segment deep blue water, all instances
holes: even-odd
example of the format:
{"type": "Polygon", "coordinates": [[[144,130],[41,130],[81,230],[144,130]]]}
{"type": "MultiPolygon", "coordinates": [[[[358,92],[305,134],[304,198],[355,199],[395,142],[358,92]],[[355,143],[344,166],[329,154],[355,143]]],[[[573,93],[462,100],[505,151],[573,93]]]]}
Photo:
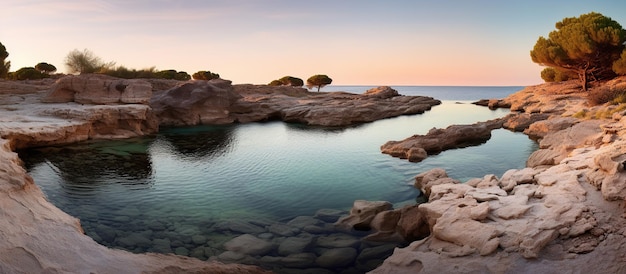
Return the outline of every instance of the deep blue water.
{"type": "MultiPolygon", "coordinates": [[[[103,225],[121,230],[145,229],[146,224],[156,219],[173,225],[192,227],[194,231],[202,231],[209,220],[213,223],[223,220],[242,219],[287,220],[297,216],[310,215],[323,208],[348,210],[356,199],[389,201],[396,204],[414,203],[419,191],[412,187],[415,175],[436,167],[446,168],[450,176],[463,181],[488,174],[500,176],[508,169],[524,167],[527,158],[538,146],[526,136],[505,130],[495,130],[491,140],[482,145],[446,151],[415,164],[380,153],[380,146],[390,140],[400,140],[416,134],[424,134],[433,127],[446,127],[452,124],[467,124],[505,116],[509,110],[491,110],[468,103],[483,98],[501,98],[522,88],[520,87],[395,87],[404,95],[426,95],[445,100],[442,104],[421,115],[403,116],[346,128],[323,128],[278,122],[163,129],[157,136],[125,140],[92,142],[60,147],[37,149],[22,152],[20,156],[26,163],[30,174],[52,202],[63,210],[79,218],[88,234],[103,225]]],[[[341,90],[361,93],[371,87],[326,87],[325,91],[341,90]]]]}

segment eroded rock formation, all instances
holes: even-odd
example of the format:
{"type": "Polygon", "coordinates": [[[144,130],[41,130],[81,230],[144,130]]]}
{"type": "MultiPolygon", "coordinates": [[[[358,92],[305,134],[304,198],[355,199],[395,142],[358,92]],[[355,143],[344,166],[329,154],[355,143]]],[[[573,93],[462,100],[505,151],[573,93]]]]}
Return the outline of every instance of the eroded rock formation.
{"type": "MultiPolygon", "coordinates": [[[[626,223],[623,205],[626,198],[626,137],[626,119],[623,112],[616,112],[611,119],[597,120],[582,120],[570,117],[583,108],[592,109],[585,102],[586,94],[578,93],[574,86],[548,84],[527,88],[502,100],[491,101],[492,106],[498,103],[510,106],[528,117],[539,117],[538,121],[520,123],[528,126],[512,127],[522,129],[540,143],[540,149],[530,156],[525,169],[509,170],[500,177],[489,175],[462,183],[448,177],[444,170],[435,169],[417,176],[415,185],[427,195],[429,201],[416,207],[426,221],[423,226],[428,228],[430,235],[422,240],[411,243],[408,247],[399,249],[372,273],[486,273],[570,272],[619,273],[626,271],[626,262],[621,254],[626,252],[626,223]]],[[[600,110],[607,106],[593,107],[600,110]]]]}

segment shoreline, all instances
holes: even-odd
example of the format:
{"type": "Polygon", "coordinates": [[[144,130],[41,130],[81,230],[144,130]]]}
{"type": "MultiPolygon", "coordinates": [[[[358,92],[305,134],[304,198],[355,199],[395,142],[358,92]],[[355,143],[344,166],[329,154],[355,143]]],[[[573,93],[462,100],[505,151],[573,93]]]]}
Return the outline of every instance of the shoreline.
{"type": "MultiPolygon", "coordinates": [[[[556,225],[553,229],[558,234],[541,232],[535,235],[550,234],[523,244],[524,249],[498,249],[503,234],[488,237],[486,240],[501,239],[494,251],[485,250],[486,256],[476,253],[481,244],[467,242],[461,238],[449,238],[447,230],[433,232],[434,236],[412,243],[408,248],[398,249],[374,273],[388,273],[392,271],[415,271],[418,264],[424,272],[437,271],[457,271],[524,272],[533,269],[537,271],[563,271],[563,261],[571,266],[572,271],[585,269],[606,272],[626,269],[626,265],[618,256],[626,252],[625,229],[608,229],[608,224],[625,226],[622,216],[612,217],[621,208],[618,202],[607,202],[596,194],[608,194],[611,199],[624,200],[620,187],[598,191],[594,185],[579,181],[581,173],[590,178],[602,188],[604,179],[621,175],[620,170],[605,172],[613,158],[596,160],[598,148],[589,146],[583,139],[582,144],[576,143],[563,144],[558,142],[542,146],[542,152],[531,155],[539,164],[532,169],[545,175],[545,179],[536,178],[534,183],[513,184],[527,188],[529,184],[543,188],[541,197],[535,197],[537,189],[526,199],[547,199],[551,194],[562,195],[573,191],[578,202],[583,196],[584,208],[576,206],[568,221],[556,225]],[[569,179],[548,179],[560,173],[575,174],[576,183],[569,179]],[[592,246],[572,253],[566,247],[581,238],[582,242],[573,247],[592,246]],[[583,232],[578,235],[562,228],[573,225],[583,232]],[[606,263],[600,268],[594,265],[599,262],[606,263]],[[568,182],[564,190],[559,182],[568,182]],[[476,265],[476,261],[484,262],[483,266],[476,265]],[[585,242],[587,235],[595,236],[585,242]],[[597,245],[588,244],[595,239],[597,245]],[[595,221],[595,226],[591,220],[589,212],[595,221]],[[527,258],[537,256],[542,260],[527,258]]],[[[39,189],[21,166],[14,149],[34,143],[43,145],[56,143],[55,138],[63,138],[67,143],[92,138],[122,138],[150,131],[149,127],[133,125],[121,131],[107,132],[113,124],[98,128],[108,134],[101,134],[85,123],[64,121],[57,118],[41,118],[31,121],[13,105],[4,110],[11,114],[0,121],[0,130],[8,123],[19,121],[21,130],[1,139],[0,171],[7,174],[0,183],[5,202],[0,210],[7,218],[3,218],[0,251],[0,270],[7,272],[22,270],[29,272],[54,271],[83,271],[90,269],[95,272],[144,271],[189,271],[202,269],[226,273],[261,273],[259,268],[209,263],[172,255],[138,254],[109,249],[99,245],[82,233],[78,220],[66,214],[46,201],[39,189]],[[25,269],[23,265],[31,265],[33,269],[25,269]],[[28,232],[17,234],[15,229],[28,232]],[[68,252],[58,252],[59,248],[68,252]]],[[[561,113],[556,116],[571,116],[583,106],[582,101],[570,102],[575,93],[552,95],[530,94],[521,91],[508,98],[493,102],[510,101],[512,110],[528,113],[561,113]],[[536,99],[534,95],[550,97],[544,100],[536,99]]],[[[608,133],[600,132],[603,151],[623,151],[621,118],[606,121],[612,130],[608,133]]],[[[464,229],[480,228],[475,232],[492,231],[480,223],[490,225],[495,217],[488,217],[493,213],[488,207],[484,216],[469,220],[452,214],[447,222],[456,223],[461,219],[464,229]]],[[[466,192],[458,192],[457,187],[443,184],[432,188],[442,196],[437,200],[431,199],[431,203],[438,201],[448,201],[446,208],[466,198],[466,192]],[[454,194],[455,198],[444,198],[449,194],[454,194]]],[[[570,128],[573,124],[569,121],[569,126],[549,124],[557,119],[553,117],[530,133],[548,140],[561,127],[570,128]]],[[[99,118],[112,115],[113,106],[87,106],[91,113],[81,113],[78,108],[71,111],[92,120],[94,111],[99,118]]],[[[126,107],[132,115],[124,117],[131,121],[138,121],[150,115],[146,107],[126,107]]],[[[474,188],[482,183],[492,188],[495,181],[482,179],[474,188]]],[[[25,103],[33,103],[34,99],[27,94],[21,96],[25,103]]],[[[598,131],[590,131],[594,141],[598,139],[598,131]]],[[[524,89],[539,89],[550,85],[539,85],[524,89]]],[[[484,209],[480,202],[468,207],[484,209]]],[[[501,188],[502,177],[495,184],[501,188]]],[[[506,231],[508,225],[497,229],[506,231]]],[[[562,201],[560,196],[554,196],[557,201],[562,201]]],[[[527,220],[532,225],[541,223],[527,220]]],[[[599,125],[589,125],[593,129],[599,125]]],[[[533,204],[531,208],[540,207],[533,204]]]]}

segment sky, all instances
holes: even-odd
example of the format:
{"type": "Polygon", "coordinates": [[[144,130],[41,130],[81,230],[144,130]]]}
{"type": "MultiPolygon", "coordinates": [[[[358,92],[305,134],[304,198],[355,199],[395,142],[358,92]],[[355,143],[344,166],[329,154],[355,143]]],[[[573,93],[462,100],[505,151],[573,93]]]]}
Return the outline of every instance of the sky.
{"type": "Polygon", "coordinates": [[[207,69],[236,84],[266,84],[285,75],[305,79],[316,74],[327,74],[335,85],[433,85],[456,86],[523,86],[541,83],[540,72],[543,68],[532,62],[529,53],[540,36],[547,36],[558,21],[594,11],[601,13],[626,26],[626,1],[540,0],[513,1],[459,0],[411,0],[407,1],[345,0],[321,0],[309,1],[287,0],[75,0],[4,0],[0,6],[0,42],[8,49],[11,71],[45,62],[55,65],[60,72],[68,72],[63,61],[70,51],[87,49],[103,60],[134,69],[155,67],[159,70],[173,69],[190,73],[207,69]]]}

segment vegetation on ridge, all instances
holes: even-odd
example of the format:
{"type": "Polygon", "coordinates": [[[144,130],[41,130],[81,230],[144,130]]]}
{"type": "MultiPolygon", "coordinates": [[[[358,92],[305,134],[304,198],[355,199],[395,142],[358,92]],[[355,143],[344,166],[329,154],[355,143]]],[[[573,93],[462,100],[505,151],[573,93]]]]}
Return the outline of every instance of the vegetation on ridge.
{"type": "Polygon", "coordinates": [[[332,83],[332,79],[330,78],[326,75],[322,75],[318,74],[318,75],[311,76],[311,77],[307,79],[307,88],[312,89],[310,88],[317,87],[318,93],[320,90],[320,88],[332,83]]]}
{"type": "Polygon", "coordinates": [[[296,77],[290,76],[285,76],[281,78],[280,79],[271,81],[268,85],[271,86],[288,86],[301,87],[304,85],[304,81],[301,79],[296,77]]]}
{"type": "Polygon", "coordinates": [[[626,32],[619,23],[599,13],[592,12],[578,17],[570,17],[556,23],[556,30],[551,32],[547,38],[540,36],[530,54],[533,62],[553,68],[554,72],[546,71],[542,72],[542,78],[547,81],[568,80],[572,75],[577,75],[581,82],[582,87],[586,92],[589,81],[612,79],[618,74],[626,74],[626,52],[625,48],[626,32]]]}

